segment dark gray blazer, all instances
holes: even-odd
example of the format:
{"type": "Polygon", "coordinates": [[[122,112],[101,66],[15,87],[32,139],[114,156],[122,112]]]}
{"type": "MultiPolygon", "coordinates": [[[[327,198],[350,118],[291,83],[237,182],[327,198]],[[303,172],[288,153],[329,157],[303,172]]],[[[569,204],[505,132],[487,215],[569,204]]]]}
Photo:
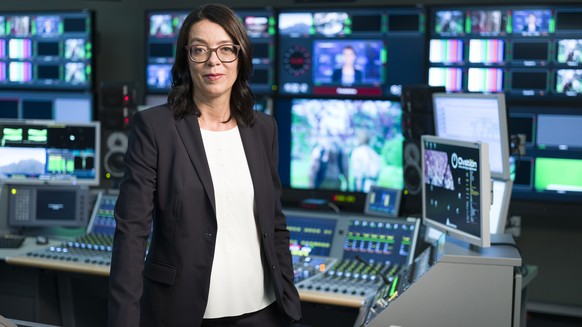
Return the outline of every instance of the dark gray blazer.
{"type": "MultiPolygon", "coordinates": [[[[217,229],[213,185],[204,149],[197,117],[192,115],[176,120],[167,104],[139,112],[134,115],[125,159],[126,168],[115,210],[116,226],[109,286],[109,327],[150,326],[200,326],[207,303],[217,229]],[[153,222],[153,230],[148,253],[145,262],[146,247],[153,222]]],[[[298,293],[293,283],[294,276],[289,246],[289,235],[280,202],[281,186],[278,174],[278,140],[276,123],[272,117],[258,112],[253,127],[238,126],[254,186],[257,225],[267,272],[271,277],[279,310],[294,320],[300,320],[300,302],[298,293]]]]}

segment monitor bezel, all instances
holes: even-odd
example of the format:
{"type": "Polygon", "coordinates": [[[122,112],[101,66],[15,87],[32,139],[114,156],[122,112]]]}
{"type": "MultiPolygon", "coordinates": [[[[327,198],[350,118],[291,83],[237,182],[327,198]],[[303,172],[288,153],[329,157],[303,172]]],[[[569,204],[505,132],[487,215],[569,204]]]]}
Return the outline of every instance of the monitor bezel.
{"type": "Polygon", "coordinates": [[[479,150],[480,167],[479,172],[480,188],[478,191],[481,197],[480,206],[480,235],[476,236],[462,230],[453,228],[434,219],[427,216],[426,200],[427,192],[426,180],[422,184],[422,220],[424,225],[437,230],[456,239],[466,242],[471,245],[482,248],[491,247],[490,215],[491,197],[491,179],[488,160],[482,160],[488,156],[488,144],[483,142],[472,142],[447,139],[440,137],[428,135],[421,135],[421,157],[423,176],[426,168],[425,159],[425,146],[426,142],[469,148],[479,150]]]}
{"type": "MultiPolygon", "coordinates": [[[[437,117],[439,109],[437,102],[439,98],[450,99],[459,99],[496,100],[498,105],[498,115],[500,135],[502,168],[502,172],[490,171],[491,178],[505,180],[510,180],[510,148],[509,141],[508,112],[504,93],[447,93],[439,92],[437,93],[433,93],[432,98],[434,113],[435,135],[439,137],[439,125],[437,117]]],[[[459,141],[465,141],[472,142],[479,141],[484,142],[484,140],[476,139],[465,139],[459,141]]],[[[492,149],[489,146],[489,151],[492,149]]]]}

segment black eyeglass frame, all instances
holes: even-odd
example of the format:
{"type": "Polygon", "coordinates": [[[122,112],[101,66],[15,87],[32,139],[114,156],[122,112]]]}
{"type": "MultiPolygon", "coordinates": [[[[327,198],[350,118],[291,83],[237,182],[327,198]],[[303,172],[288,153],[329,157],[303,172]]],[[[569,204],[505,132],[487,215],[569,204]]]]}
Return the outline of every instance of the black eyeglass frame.
{"type": "Polygon", "coordinates": [[[207,47],[209,46],[199,45],[185,45],[184,48],[186,50],[189,60],[190,60],[195,63],[203,63],[207,62],[210,58],[213,52],[217,53],[217,57],[221,62],[225,63],[229,63],[233,62],[238,59],[239,55],[241,51],[241,47],[240,45],[232,44],[224,44],[214,48],[207,47]],[[207,48],[208,52],[208,54],[207,58],[203,61],[197,61],[192,58],[191,53],[191,49],[195,47],[203,47],[207,48]],[[221,59],[221,58],[218,51],[217,50],[224,47],[234,47],[236,50],[236,55],[234,59],[232,60],[225,60],[221,59]]]}

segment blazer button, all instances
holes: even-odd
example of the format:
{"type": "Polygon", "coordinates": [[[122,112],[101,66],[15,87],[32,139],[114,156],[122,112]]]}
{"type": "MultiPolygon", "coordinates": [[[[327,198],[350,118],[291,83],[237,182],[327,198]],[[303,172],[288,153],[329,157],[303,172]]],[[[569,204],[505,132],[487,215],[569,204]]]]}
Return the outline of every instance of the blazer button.
{"type": "Polygon", "coordinates": [[[272,268],[274,270],[277,268],[273,265],[272,268]]]}
{"type": "Polygon", "coordinates": [[[263,235],[265,239],[266,237],[267,239],[268,234],[266,231],[263,235]]]}

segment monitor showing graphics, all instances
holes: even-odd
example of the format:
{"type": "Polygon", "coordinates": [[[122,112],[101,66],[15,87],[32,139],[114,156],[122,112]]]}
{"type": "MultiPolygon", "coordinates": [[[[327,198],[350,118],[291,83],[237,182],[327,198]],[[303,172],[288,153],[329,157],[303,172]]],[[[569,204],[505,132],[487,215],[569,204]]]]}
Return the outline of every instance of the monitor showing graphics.
{"type": "Polygon", "coordinates": [[[423,135],[421,139],[422,165],[424,180],[422,190],[423,223],[427,226],[445,233],[452,237],[479,247],[490,247],[490,225],[491,181],[489,171],[488,148],[487,143],[452,140],[434,136],[423,135]]]}
{"type": "Polygon", "coordinates": [[[314,10],[308,9],[281,9],[278,15],[278,92],[283,95],[347,97],[373,97],[390,96],[399,97],[402,85],[423,83],[423,66],[416,63],[424,62],[424,28],[422,24],[424,17],[424,10],[417,8],[331,8],[314,10]]]}
{"type": "Polygon", "coordinates": [[[364,211],[366,214],[370,215],[386,217],[397,217],[399,213],[402,190],[377,186],[378,185],[372,185],[369,190],[367,196],[364,211]]]}
{"type": "Polygon", "coordinates": [[[492,177],[497,179],[508,180],[510,175],[509,168],[509,137],[505,97],[503,93],[491,94],[467,93],[434,93],[433,102],[435,125],[435,135],[440,137],[463,141],[479,141],[488,143],[489,149],[489,165],[492,177]]]}
{"type": "Polygon", "coordinates": [[[86,185],[95,186],[99,184],[100,141],[100,122],[78,123],[67,123],[43,120],[0,120],[0,181],[9,184],[15,184],[86,185]]]}

